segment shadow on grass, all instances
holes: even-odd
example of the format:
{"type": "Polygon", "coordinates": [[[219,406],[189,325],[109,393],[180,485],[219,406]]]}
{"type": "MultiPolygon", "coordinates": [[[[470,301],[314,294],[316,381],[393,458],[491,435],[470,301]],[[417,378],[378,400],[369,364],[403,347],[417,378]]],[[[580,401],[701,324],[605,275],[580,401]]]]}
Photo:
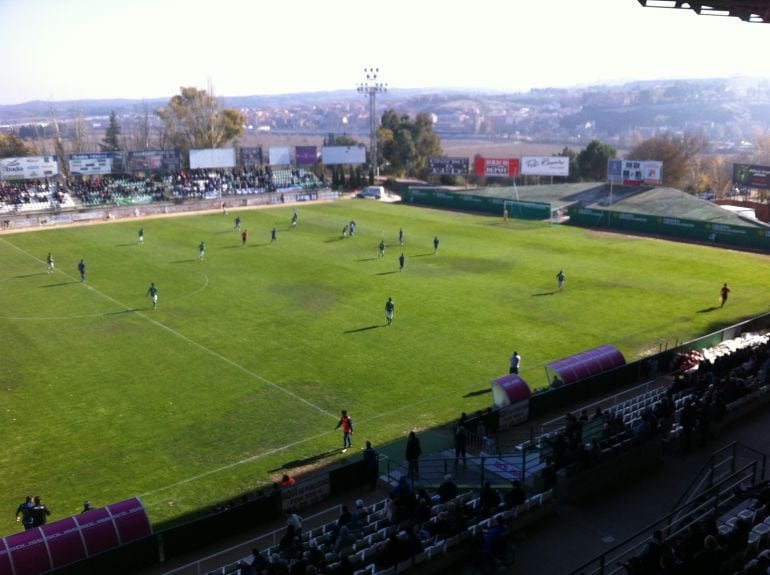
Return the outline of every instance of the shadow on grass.
{"type": "Polygon", "coordinates": [[[388,275],[398,273],[397,269],[392,271],[382,272],[375,274],[380,276],[384,275],[388,275]]]}
{"type": "Polygon", "coordinates": [[[13,275],[14,279],[20,279],[38,276],[47,274],[47,272],[37,272],[39,273],[26,274],[22,275],[14,276],[13,275]]]}
{"type": "Polygon", "coordinates": [[[388,324],[384,324],[382,325],[372,325],[343,332],[345,334],[361,332],[386,326],[388,324]]]}
{"type": "Polygon", "coordinates": [[[310,456],[310,457],[295,460],[284,463],[280,468],[269,470],[268,473],[274,473],[286,469],[290,469],[304,466],[312,464],[334,455],[340,453],[339,448],[322,453],[310,456]]]}
{"type": "MultiPolygon", "coordinates": [[[[102,315],[108,316],[125,314],[129,313],[133,313],[140,310],[140,308],[127,308],[129,309],[119,310],[120,311],[107,312],[102,315]]],[[[149,306],[148,307],[144,309],[153,309],[151,308],[153,307],[149,306]]]]}
{"type": "Polygon", "coordinates": [[[40,286],[42,288],[50,288],[81,283],[83,283],[77,280],[71,280],[73,281],[61,282],[62,283],[51,284],[40,286]]]}
{"type": "Polygon", "coordinates": [[[463,396],[461,397],[465,398],[468,398],[483,395],[489,393],[491,393],[492,389],[491,388],[487,388],[469,392],[463,396]]]}
{"type": "Polygon", "coordinates": [[[128,243],[116,244],[115,247],[126,247],[137,246],[142,245],[138,243],[140,242],[131,242],[133,243],[128,243]]]}
{"type": "Polygon", "coordinates": [[[705,308],[697,311],[697,313],[708,313],[716,310],[721,308],[718,306],[710,306],[712,307],[705,308]]]}
{"type": "Polygon", "coordinates": [[[199,260],[199,258],[193,258],[191,259],[177,260],[169,262],[169,263],[174,264],[178,264],[194,262],[199,260]]]}
{"type": "Polygon", "coordinates": [[[423,257],[430,256],[434,255],[433,252],[427,252],[429,253],[417,254],[410,257],[423,257]]]}
{"type": "Polygon", "coordinates": [[[533,297],[546,296],[554,295],[558,292],[555,290],[554,291],[542,292],[532,294],[533,297]]]}
{"type": "Polygon", "coordinates": [[[342,241],[347,238],[339,237],[334,237],[332,238],[328,238],[325,240],[323,241],[326,243],[330,243],[342,241]]]}
{"type": "Polygon", "coordinates": [[[361,262],[370,261],[374,261],[380,258],[362,258],[355,261],[361,262]]]}

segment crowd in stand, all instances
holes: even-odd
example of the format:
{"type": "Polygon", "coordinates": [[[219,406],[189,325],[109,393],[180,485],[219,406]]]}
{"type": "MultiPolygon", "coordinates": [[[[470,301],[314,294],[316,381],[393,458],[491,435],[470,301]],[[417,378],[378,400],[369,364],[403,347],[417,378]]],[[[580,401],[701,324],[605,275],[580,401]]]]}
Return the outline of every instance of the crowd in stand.
{"type": "Polygon", "coordinates": [[[285,532],[277,546],[262,553],[257,548],[240,565],[241,575],[315,575],[319,573],[346,575],[368,571],[379,572],[415,559],[442,542],[467,540],[482,560],[493,561],[507,543],[508,523],[515,513],[528,499],[520,481],[513,481],[510,489],[501,494],[487,482],[478,494],[461,494],[452,476],[447,474],[436,492],[432,494],[424,489],[418,489],[405,477],[401,477],[386,501],[368,508],[360,498],[353,508],[344,505],[337,520],[309,533],[303,530],[302,517],[291,511],[287,512],[285,532]]]}
{"type": "Polygon", "coordinates": [[[251,194],[284,190],[321,187],[322,183],[314,174],[303,169],[273,169],[269,165],[227,170],[199,170],[181,171],[168,174],[130,175],[107,175],[73,176],[61,179],[34,181],[0,181],[0,205],[15,206],[37,202],[48,202],[63,203],[67,193],[77,198],[85,205],[110,205],[123,200],[141,198],[153,201],[207,197],[232,194],[251,194]]]}

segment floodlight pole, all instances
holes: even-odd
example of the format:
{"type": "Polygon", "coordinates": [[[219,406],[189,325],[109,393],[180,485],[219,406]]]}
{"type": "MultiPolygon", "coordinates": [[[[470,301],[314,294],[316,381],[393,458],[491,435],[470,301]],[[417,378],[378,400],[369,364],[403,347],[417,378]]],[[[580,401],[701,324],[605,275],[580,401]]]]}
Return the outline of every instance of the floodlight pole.
{"type": "Polygon", "coordinates": [[[377,137],[376,98],[377,94],[387,92],[387,84],[377,81],[379,70],[378,68],[365,68],[364,71],[366,81],[357,85],[357,91],[362,94],[368,97],[369,103],[370,151],[370,165],[375,178],[379,178],[379,170],[377,152],[377,137]]]}

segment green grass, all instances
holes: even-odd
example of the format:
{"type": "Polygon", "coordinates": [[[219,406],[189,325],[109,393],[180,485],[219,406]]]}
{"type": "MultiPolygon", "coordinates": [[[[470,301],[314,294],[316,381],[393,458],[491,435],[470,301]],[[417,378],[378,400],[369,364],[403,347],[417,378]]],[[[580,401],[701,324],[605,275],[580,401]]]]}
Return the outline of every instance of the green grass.
{"type": "MultiPolygon", "coordinates": [[[[544,363],[605,343],[616,344],[631,360],[666,342],[687,340],[767,310],[768,257],[529,222],[512,221],[362,201],[301,206],[298,229],[289,232],[291,206],[239,212],[251,236],[243,249],[231,215],[214,214],[0,235],[0,328],[3,334],[0,429],[5,444],[0,454],[0,507],[13,510],[27,493],[41,494],[58,519],[78,511],[84,498],[98,505],[140,495],[157,523],[270,482],[289,464],[340,448],[342,433],[333,431],[341,408],[349,410],[356,425],[354,448],[371,439],[376,445],[490,405],[491,395],[468,393],[488,389],[490,380],[507,372],[508,357],[515,348],[523,357],[521,375],[535,388],[546,384],[544,363]],[[398,227],[406,231],[406,270],[398,273],[398,227]],[[384,303],[390,295],[397,304],[394,325],[385,328],[384,303]],[[726,307],[714,310],[724,280],[734,289],[726,307]],[[342,227],[352,218],[359,223],[356,238],[340,239],[342,227]],[[159,287],[159,307],[153,311],[146,293],[151,280],[159,287]],[[82,256],[88,264],[88,282],[81,285],[75,266],[82,256]],[[565,291],[557,294],[555,274],[563,267],[567,277],[565,291]],[[49,249],[56,259],[56,273],[46,274],[44,260],[49,249]],[[207,243],[206,261],[197,261],[197,243],[207,243]],[[382,236],[388,245],[384,260],[376,257],[382,236]],[[432,236],[442,239],[439,255],[432,254],[432,236]],[[145,246],[136,244],[140,224],[145,228],[145,246]],[[271,245],[269,229],[279,227],[278,241],[271,245]]],[[[9,512],[0,530],[5,535],[18,529],[9,512]]]]}

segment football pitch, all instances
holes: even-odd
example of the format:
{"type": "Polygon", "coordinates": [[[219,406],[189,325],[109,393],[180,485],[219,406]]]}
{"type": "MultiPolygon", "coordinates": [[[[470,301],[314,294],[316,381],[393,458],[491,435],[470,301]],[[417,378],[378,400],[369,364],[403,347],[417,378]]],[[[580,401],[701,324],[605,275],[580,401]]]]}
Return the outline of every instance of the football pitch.
{"type": "Polygon", "coordinates": [[[0,327],[2,331],[0,497],[6,513],[0,536],[19,530],[11,513],[27,494],[40,494],[58,519],[79,512],[86,498],[97,506],[140,495],[155,524],[270,483],[294,462],[315,457],[322,463],[341,458],[341,432],[334,430],[341,409],[348,409],[355,423],[353,458],[367,439],[378,445],[491,405],[489,381],[507,373],[509,355],[516,349],[522,356],[522,376],[533,388],[546,385],[545,363],[607,342],[618,346],[629,360],[767,311],[768,256],[558,226],[375,202],[342,200],[332,203],[298,206],[298,226],[290,230],[291,206],[56,229],[0,235],[0,327]],[[395,302],[394,325],[386,326],[385,303],[390,296],[395,302]],[[727,281],[732,289],[728,303],[719,309],[719,289],[727,281]],[[153,281],[159,289],[159,304],[154,310],[146,290],[153,281]],[[234,224],[236,214],[250,234],[244,247],[234,224]],[[342,239],[342,228],[355,219],[356,236],[342,239]],[[556,289],[556,273],[562,268],[567,276],[564,291],[556,289]],[[81,282],[77,265],[82,257],[87,265],[86,282],[81,282]],[[56,271],[47,274],[45,259],[51,251],[56,271]],[[198,243],[206,242],[205,259],[199,260],[198,243]],[[405,246],[398,245],[398,229],[404,229],[405,246]],[[405,268],[399,272],[398,256],[404,252],[405,268]],[[379,257],[379,241],[386,242],[384,257],[379,257]],[[144,245],[138,243],[139,228],[144,227],[144,245]],[[433,236],[441,241],[434,255],[433,236]]]}

